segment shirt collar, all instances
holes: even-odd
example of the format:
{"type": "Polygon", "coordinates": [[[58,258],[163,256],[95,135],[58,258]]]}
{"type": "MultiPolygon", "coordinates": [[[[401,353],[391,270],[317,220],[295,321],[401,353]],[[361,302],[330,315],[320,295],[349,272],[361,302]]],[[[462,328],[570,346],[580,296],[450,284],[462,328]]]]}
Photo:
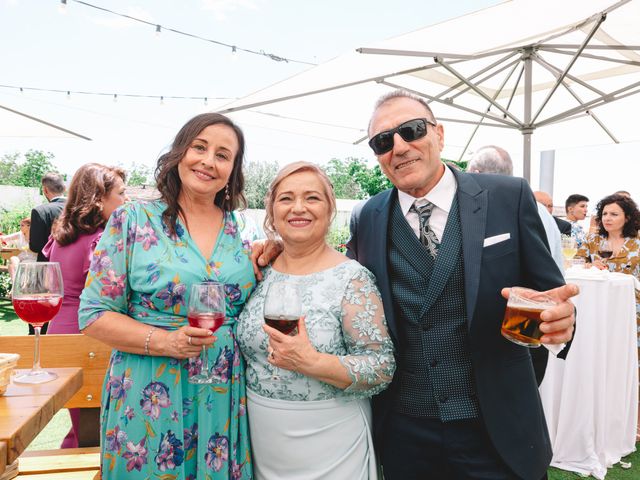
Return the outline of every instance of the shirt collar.
{"type": "Polygon", "coordinates": [[[454,176],[449,167],[445,166],[444,173],[439,181],[425,196],[417,198],[410,195],[402,191],[398,190],[398,199],[403,214],[405,217],[411,207],[416,200],[425,199],[444,211],[448,214],[451,208],[457,188],[457,184],[454,176]]]}

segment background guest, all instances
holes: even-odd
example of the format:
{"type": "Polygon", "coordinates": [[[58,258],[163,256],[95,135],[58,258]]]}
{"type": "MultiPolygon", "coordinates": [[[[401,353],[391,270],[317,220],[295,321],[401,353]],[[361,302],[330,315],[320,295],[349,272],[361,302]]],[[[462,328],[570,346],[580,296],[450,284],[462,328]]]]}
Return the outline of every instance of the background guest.
{"type": "Polygon", "coordinates": [[[236,318],[255,284],[250,258],[250,243],[255,237],[255,231],[235,209],[244,205],[242,168],[244,152],[243,132],[228,118],[212,112],[193,117],[181,128],[168,152],[160,156],[156,170],[156,183],[162,199],[150,202],[132,202],[113,213],[96,248],[81,301],[79,319],[82,332],[113,346],[113,350],[102,397],[101,445],[102,479],[201,478],[244,480],[252,477],[245,394],[244,365],[235,338],[236,318]],[[209,329],[190,327],[186,317],[191,285],[208,280],[224,283],[226,293],[226,316],[224,324],[212,335],[209,329]],[[190,375],[214,373],[223,379],[220,383],[194,384],[188,382],[190,375]],[[208,365],[203,365],[199,355],[203,346],[212,346],[208,365]]]}
{"type": "MultiPolygon", "coordinates": [[[[592,261],[594,266],[598,268],[632,275],[640,281],[640,239],[638,235],[640,228],[640,212],[635,202],[629,197],[618,194],[613,194],[601,199],[597,206],[596,220],[599,230],[597,234],[589,234],[575,256],[585,258],[587,262],[592,261]],[[610,253],[610,258],[603,258],[602,252],[605,251],[605,241],[607,242],[606,249],[610,253]]],[[[640,291],[636,289],[636,313],[638,329],[638,346],[640,355],[640,291]]],[[[640,428],[636,439],[640,440],[640,428]]],[[[640,425],[640,409],[639,411],[639,427],[640,425]]]]}
{"type": "MultiPolygon", "coordinates": [[[[63,195],[65,190],[64,178],[60,174],[53,172],[48,172],[43,177],[41,181],[43,194],[49,202],[38,206],[31,210],[31,222],[29,244],[30,250],[36,253],[38,261],[47,261],[42,253],[42,249],[48,241],[52,225],[55,219],[61,214],[66,200],[63,195]]],[[[47,333],[48,323],[45,323],[40,330],[42,334],[47,333]]],[[[29,334],[33,336],[34,332],[33,326],[29,323],[29,334]]]]}
{"type": "Polygon", "coordinates": [[[9,247],[18,249],[21,251],[15,256],[11,256],[9,259],[8,269],[12,283],[19,263],[23,261],[35,261],[37,257],[36,254],[29,249],[29,239],[31,222],[30,218],[23,218],[20,222],[20,231],[6,235],[0,235],[0,243],[9,247]]]}
{"type": "MultiPolygon", "coordinates": [[[[64,301],[58,314],[50,321],[48,334],[79,334],[78,317],[79,298],[84,286],[92,256],[105,224],[113,211],[126,201],[125,184],[125,172],[121,169],[91,163],[82,166],[75,174],[70,185],[68,199],[61,214],[54,222],[50,239],[43,249],[42,254],[50,261],[59,262],[64,284],[64,301]]],[[[99,423],[99,408],[69,410],[73,427],[63,441],[61,448],[73,448],[99,445],[98,427],[99,423]]]]}
{"type": "Polygon", "coordinates": [[[573,194],[566,198],[565,205],[567,220],[571,222],[571,234],[576,241],[579,248],[585,239],[585,232],[581,225],[578,223],[586,218],[588,207],[588,203],[589,199],[585,196],[580,194],[573,194]]]}
{"type": "Polygon", "coordinates": [[[284,249],[272,265],[264,269],[263,278],[240,315],[238,339],[247,363],[248,408],[256,478],[287,480],[310,478],[372,480],[378,477],[371,433],[371,407],[367,398],[387,388],[395,368],[392,343],[387,330],[382,303],[372,274],[358,263],[337,252],[325,242],[336,207],[332,186],[325,173],[316,165],[306,162],[296,162],[284,167],[272,182],[267,194],[265,228],[270,238],[281,237],[284,249]],[[263,315],[266,292],[271,285],[286,281],[299,284],[304,290],[304,316],[299,320],[298,335],[289,336],[265,325],[263,315]],[[272,365],[284,369],[279,380],[269,380],[272,365]]]}
{"type": "Polygon", "coordinates": [[[540,191],[535,191],[534,196],[537,202],[543,205],[552,216],[557,225],[559,230],[562,235],[571,235],[571,223],[567,221],[553,215],[553,200],[551,196],[546,192],[540,191]]]}

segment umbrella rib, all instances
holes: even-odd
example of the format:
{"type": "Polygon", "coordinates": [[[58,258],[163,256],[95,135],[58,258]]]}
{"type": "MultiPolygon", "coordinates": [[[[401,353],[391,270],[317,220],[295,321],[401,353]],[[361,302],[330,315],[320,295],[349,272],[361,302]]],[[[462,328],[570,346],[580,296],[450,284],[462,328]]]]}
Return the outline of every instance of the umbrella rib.
{"type": "MultiPolygon", "coordinates": [[[[585,111],[603,130],[612,140],[615,143],[620,143],[616,137],[613,134],[604,124],[598,117],[596,114],[590,111],[585,111]]],[[[558,71],[560,70],[555,67],[549,64],[537,55],[533,56],[534,61],[546,69],[553,75],[557,77],[559,75],[558,71]]],[[[577,102],[581,105],[584,103],[577,93],[575,93],[571,87],[563,79],[562,84],[563,86],[577,102]]],[[[603,91],[598,94],[602,95],[603,91]]],[[[585,85],[589,88],[591,86],[585,85]]]]}
{"type": "MultiPolygon", "coordinates": [[[[405,87],[385,80],[381,82],[381,83],[390,87],[407,91],[414,94],[445,105],[477,115],[478,117],[482,117],[484,113],[468,107],[453,103],[447,101],[410,88],[405,87]]],[[[504,119],[495,117],[491,119],[502,124],[503,124],[508,128],[520,128],[520,124],[515,124],[504,119]]]]}
{"type": "MultiPolygon", "coordinates": [[[[605,61],[627,65],[636,66],[640,66],[640,61],[617,59],[591,54],[583,52],[580,57],[586,58],[605,61]]],[[[568,55],[573,55],[573,52],[552,48],[541,48],[539,49],[553,53],[568,55]]]]}
{"type": "Polygon", "coordinates": [[[37,122],[72,135],[86,140],[91,141],[92,139],[83,135],[77,133],[59,126],[40,119],[26,114],[12,109],[2,105],[0,105],[0,108],[11,112],[37,122]]]}
{"type": "Polygon", "coordinates": [[[604,104],[619,100],[626,97],[640,93],[640,89],[630,92],[628,91],[640,87],[640,81],[630,84],[613,92],[601,96],[579,106],[548,118],[538,123],[535,127],[539,127],[553,123],[564,118],[578,113],[585,112],[591,109],[596,108],[604,104]]]}
{"type": "MultiPolygon", "coordinates": [[[[557,67],[546,60],[538,54],[534,54],[534,58],[538,64],[542,66],[551,72],[557,78],[561,71],[559,67],[557,67]]],[[[566,77],[588,89],[601,96],[606,94],[604,92],[577,77],[567,73],[566,77]]]]}
{"type": "Polygon", "coordinates": [[[464,82],[475,92],[495,107],[521,127],[523,126],[522,122],[521,122],[507,110],[499,104],[495,102],[479,88],[473,84],[468,81],[465,77],[448,64],[441,58],[436,58],[436,62],[443,66],[450,73],[455,76],[460,80],[464,82]]]}
{"type": "MultiPolygon", "coordinates": [[[[476,77],[488,71],[501,63],[505,62],[518,53],[513,51],[513,53],[502,58],[498,61],[484,68],[468,78],[468,80],[472,80],[476,77]]],[[[513,65],[518,63],[520,59],[516,59],[500,67],[500,68],[481,79],[476,82],[476,85],[481,85],[482,83],[507,69],[513,65]]],[[[449,98],[454,99],[470,90],[472,88],[468,86],[449,98]]],[[[460,82],[456,85],[464,84],[464,82],[460,82]]]]}
{"type": "MultiPolygon", "coordinates": [[[[491,108],[491,104],[486,108],[486,113],[480,118],[475,127],[462,151],[457,161],[461,161],[469,146],[476,134],[478,130],[483,123],[486,117],[491,108]]],[[[515,71],[518,65],[518,60],[512,63],[513,67],[505,78],[500,86],[496,91],[493,97],[493,102],[498,97],[504,88],[506,84],[511,77],[515,71]]]]}
{"type": "Polygon", "coordinates": [[[538,110],[531,120],[531,124],[534,124],[537,119],[563,80],[575,63],[584,49],[606,18],[606,14],[601,14],[595,23],[593,27],[568,64],[540,106],[538,110]]]}

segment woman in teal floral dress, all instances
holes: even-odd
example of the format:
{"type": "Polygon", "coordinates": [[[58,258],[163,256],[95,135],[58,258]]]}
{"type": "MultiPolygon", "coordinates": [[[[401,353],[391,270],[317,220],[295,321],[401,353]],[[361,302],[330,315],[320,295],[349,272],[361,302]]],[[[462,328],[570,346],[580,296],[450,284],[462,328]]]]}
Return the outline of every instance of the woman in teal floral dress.
{"type": "Polygon", "coordinates": [[[210,113],[194,117],[179,131],[169,152],[159,157],[156,180],[161,200],[144,203],[132,203],[114,212],[95,251],[79,310],[79,324],[84,333],[114,346],[103,388],[101,422],[102,479],[202,480],[253,478],[246,413],[244,366],[235,338],[236,319],[256,282],[249,258],[250,243],[256,236],[243,216],[233,211],[244,202],[242,167],[244,140],[241,130],[226,117],[210,113]],[[213,335],[207,330],[188,326],[186,315],[190,285],[207,280],[224,282],[227,295],[227,315],[224,325],[213,335]],[[220,374],[223,382],[203,385],[188,383],[189,376],[200,373],[203,369],[220,374]],[[208,365],[202,365],[198,355],[205,344],[210,349],[208,365]]]}

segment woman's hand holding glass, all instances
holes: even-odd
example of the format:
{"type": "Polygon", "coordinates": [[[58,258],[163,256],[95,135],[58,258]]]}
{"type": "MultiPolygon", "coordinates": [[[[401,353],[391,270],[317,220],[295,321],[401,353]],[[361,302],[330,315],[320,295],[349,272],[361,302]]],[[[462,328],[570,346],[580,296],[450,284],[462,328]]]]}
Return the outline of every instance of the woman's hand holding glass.
{"type": "Polygon", "coordinates": [[[201,352],[203,345],[209,346],[215,342],[216,338],[208,329],[185,326],[177,330],[171,331],[159,331],[154,333],[151,342],[151,347],[156,341],[158,346],[157,348],[161,355],[179,359],[183,359],[197,357],[201,352]]]}
{"type": "Polygon", "coordinates": [[[271,365],[288,370],[303,373],[306,365],[314,363],[316,358],[321,354],[312,346],[307,333],[305,321],[305,317],[301,316],[297,323],[298,327],[298,331],[297,335],[287,335],[265,324],[263,328],[269,337],[269,351],[268,360],[271,365]]]}

